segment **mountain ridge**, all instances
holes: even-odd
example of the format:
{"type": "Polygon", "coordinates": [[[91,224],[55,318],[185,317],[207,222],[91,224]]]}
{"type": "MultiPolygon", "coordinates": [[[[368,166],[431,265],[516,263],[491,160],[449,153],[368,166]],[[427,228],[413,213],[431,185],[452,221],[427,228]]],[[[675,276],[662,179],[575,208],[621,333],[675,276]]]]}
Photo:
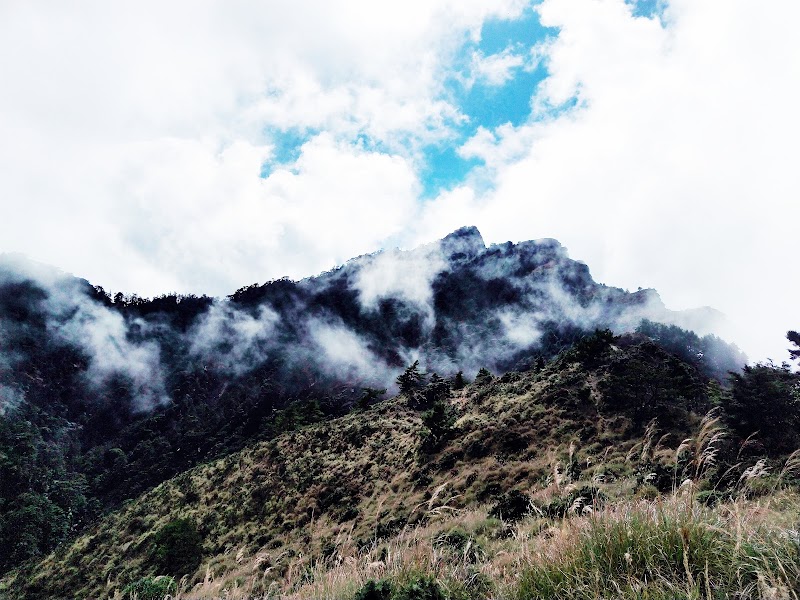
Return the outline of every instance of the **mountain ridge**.
{"type": "MultiPolygon", "coordinates": [[[[692,366],[641,334],[614,335],[600,330],[531,370],[496,375],[483,371],[470,383],[421,376],[397,397],[365,405],[333,419],[315,423],[298,419],[280,434],[171,478],[107,515],[39,561],[30,561],[0,580],[0,597],[10,600],[47,597],[164,599],[168,593],[189,600],[232,598],[467,600],[516,597],[522,600],[555,597],[588,598],[579,579],[529,582],[550,558],[547,550],[570,532],[609,527],[611,539],[630,539],[616,555],[575,569],[608,569],[600,597],[635,597],[650,585],[667,597],[679,590],[721,590],[725,595],[748,589],[765,576],[780,590],[800,585],[800,567],[782,524],[800,504],[790,461],[771,479],[765,460],[747,449],[746,430],[735,433],[721,422],[719,410],[737,410],[733,400],[692,366]],[[738,549],[722,524],[735,513],[737,530],[753,548],[732,562],[707,553],[709,548],[738,549]],[[648,571],[641,576],[626,569],[636,544],[642,544],[648,571]],[[675,537],[686,558],[679,569],[671,553],[675,537]],[[771,504],[761,505],[760,494],[774,493],[786,485],[771,504]],[[164,534],[183,531],[174,542],[164,534]],[[399,586],[407,595],[388,595],[399,586]],[[620,581],[631,587],[621,595],[620,581]],[[655,568],[664,576],[650,578],[655,568]]],[[[800,438],[796,420],[793,441],[800,438]]]]}
{"type": "MultiPolygon", "coordinates": [[[[0,262],[0,452],[15,460],[0,463],[0,477],[5,483],[0,498],[0,570],[50,551],[108,510],[193,466],[279,434],[287,420],[331,418],[345,413],[362,400],[364,389],[396,391],[395,377],[418,359],[423,370],[449,378],[461,372],[470,379],[484,368],[494,372],[527,371],[562,352],[596,329],[634,331],[646,319],[669,320],[671,316],[648,290],[632,293],[593,282],[587,265],[571,259],[555,239],[486,246],[476,228],[463,228],[438,242],[409,251],[394,250],[359,257],[334,270],[298,282],[282,279],[241,288],[223,300],[206,297],[167,295],[151,299],[109,294],[88,282],[45,267],[43,277],[7,257],[0,262]]],[[[648,335],[658,337],[705,375],[724,381],[728,371],[742,366],[745,357],[717,338],[651,327],[648,335]]]]}
{"type": "MultiPolygon", "coordinates": [[[[639,440],[649,419],[658,414],[676,442],[693,430],[688,411],[707,402],[701,375],[695,370],[685,371],[680,361],[642,337],[628,336],[592,349],[588,355],[574,350],[529,373],[509,373],[501,377],[484,375],[446,401],[454,413],[441,440],[431,445],[428,416],[407,394],[325,422],[300,427],[216,461],[199,466],[159,486],[99,522],[72,543],[6,582],[11,599],[17,586],[25,594],[50,596],[109,597],[150,570],[154,560],[148,552],[155,531],[172,520],[189,518],[197,522],[215,579],[242,576],[241,566],[247,565],[247,579],[254,576],[259,554],[268,553],[276,574],[284,574],[297,557],[323,554],[325,543],[348,531],[352,553],[405,528],[426,522],[429,503],[437,501],[454,510],[493,502],[508,491],[541,484],[551,468],[549,453],[556,452],[563,469],[579,457],[568,447],[575,441],[582,450],[581,460],[588,464],[615,446],[611,454],[621,458],[639,440]],[[662,404],[649,406],[646,414],[635,404],[635,396],[613,398],[617,374],[609,368],[613,361],[633,361],[650,370],[662,404]],[[307,527],[315,527],[315,536],[308,537],[307,527]],[[670,399],[681,396],[686,400],[677,403],[670,399]]],[[[190,597],[205,597],[203,566],[193,572],[187,588],[199,586],[190,597]]],[[[248,590],[254,596],[267,590],[261,587],[248,590]]]]}

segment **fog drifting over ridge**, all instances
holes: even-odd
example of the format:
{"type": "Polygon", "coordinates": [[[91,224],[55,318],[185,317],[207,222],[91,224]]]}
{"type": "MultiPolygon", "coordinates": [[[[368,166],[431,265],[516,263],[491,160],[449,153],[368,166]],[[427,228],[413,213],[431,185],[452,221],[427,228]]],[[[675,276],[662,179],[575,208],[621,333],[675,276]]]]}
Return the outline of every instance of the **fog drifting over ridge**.
{"type": "Polygon", "coordinates": [[[657,288],[671,308],[711,305],[728,315],[737,341],[755,359],[785,357],[784,331],[796,327],[800,281],[785,272],[796,242],[800,87],[792,74],[800,71],[800,48],[795,42],[800,5],[792,0],[668,0],[663,2],[607,0],[357,2],[175,3],[168,8],[146,0],[136,5],[30,3],[12,0],[0,4],[0,77],[5,83],[0,105],[0,252],[20,252],[117,289],[149,296],[171,292],[224,294],[251,280],[310,276],[358,254],[431,242],[464,223],[476,223],[490,243],[554,236],[609,286],[657,288]]]}
{"type": "MultiPolygon", "coordinates": [[[[545,240],[486,246],[476,227],[465,227],[434,243],[405,252],[397,250],[358,257],[329,272],[299,281],[280,280],[243,288],[224,299],[201,298],[194,309],[179,297],[115,300],[83,281],[31,262],[4,256],[0,262],[0,288],[2,292],[0,378],[3,411],[24,401],[25,379],[40,369],[21,348],[29,347],[31,339],[57,357],[70,347],[79,352],[65,364],[87,385],[86,395],[119,395],[120,384],[126,388],[135,412],[172,402],[176,382],[194,372],[217,381],[211,386],[223,394],[228,385],[255,377],[290,400],[304,389],[345,389],[345,397],[357,395],[362,385],[395,389],[395,376],[416,359],[425,370],[452,377],[459,370],[472,377],[483,366],[495,372],[530,366],[536,357],[552,355],[585,333],[608,326],[618,333],[631,332],[645,319],[691,328],[701,335],[715,331],[721,316],[713,311],[675,312],[667,309],[652,289],[632,293],[594,283],[585,264],[571,260],[557,240],[545,240]]],[[[722,369],[742,366],[736,357],[722,369]]]]}

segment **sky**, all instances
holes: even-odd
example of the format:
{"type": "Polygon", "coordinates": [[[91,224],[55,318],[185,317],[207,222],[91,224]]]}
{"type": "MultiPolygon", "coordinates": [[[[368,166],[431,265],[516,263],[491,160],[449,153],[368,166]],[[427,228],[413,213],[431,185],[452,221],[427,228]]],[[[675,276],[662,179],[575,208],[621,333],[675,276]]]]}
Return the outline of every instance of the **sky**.
{"type": "Polygon", "coordinates": [[[711,305],[729,318],[724,334],[755,359],[786,359],[785,330],[800,328],[797,239],[800,221],[800,44],[796,42],[800,5],[796,0],[384,0],[225,0],[36,2],[3,0],[0,8],[0,252],[18,252],[114,290],[148,296],[172,291],[223,296],[249,283],[310,276],[364,253],[431,242],[464,225],[477,225],[488,243],[555,237],[603,283],[629,289],[654,287],[672,310],[711,305]]]}

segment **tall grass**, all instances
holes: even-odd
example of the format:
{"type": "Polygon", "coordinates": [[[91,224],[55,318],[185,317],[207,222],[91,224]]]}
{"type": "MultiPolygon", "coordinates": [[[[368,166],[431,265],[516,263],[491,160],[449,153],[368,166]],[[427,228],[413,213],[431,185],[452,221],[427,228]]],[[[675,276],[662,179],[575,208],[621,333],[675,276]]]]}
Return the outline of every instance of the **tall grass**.
{"type": "Polygon", "coordinates": [[[471,510],[432,519],[428,524],[405,529],[392,539],[357,552],[343,539],[339,552],[324,561],[306,561],[300,557],[284,578],[270,579],[269,568],[263,567],[235,586],[207,580],[205,585],[177,594],[183,600],[217,598],[278,598],[290,600],[352,600],[367,581],[389,581],[398,588],[424,578],[435,580],[450,600],[619,599],[690,599],[755,598],[772,599],[800,597],[800,535],[794,527],[800,514],[800,495],[780,492],[756,501],[744,498],[710,507],[698,503],[692,494],[674,494],[654,501],[632,500],[554,521],[534,516],[512,527],[488,516],[485,510],[471,510]]]}
{"type": "MultiPolygon", "coordinates": [[[[337,538],[334,551],[322,559],[297,555],[279,574],[270,566],[277,561],[261,555],[249,563],[237,556],[236,567],[216,581],[211,576],[190,590],[184,586],[176,596],[184,600],[279,598],[291,600],[352,600],[368,581],[384,581],[396,589],[410,589],[414,581],[433,581],[449,600],[620,599],[715,599],[719,598],[800,599],[800,495],[785,488],[800,472],[800,450],[772,475],[765,460],[742,469],[737,485],[741,493],[727,494],[728,501],[709,506],[698,500],[697,489],[712,488],[719,477],[717,459],[727,431],[713,411],[702,420],[695,436],[684,440],[672,454],[678,476],[671,492],[646,499],[630,494],[633,488],[621,482],[603,487],[609,492],[617,490],[613,501],[566,512],[565,518],[547,518],[548,511],[539,510],[518,524],[489,518],[486,507],[454,508],[444,483],[432,489],[430,496],[413,510],[424,512],[424,519],[391,538],[359,550],[351,531],[337,538]],[[771,484],[763,495],[750,494],[749,489],[758,482],[771,484]]],[[[642,441],[630,449],[628,456],[647,466],[664,449],[654,421],[648,426],[642,441]]],[[[580,483],[553,476],[535,495],[534,501],[541,503],[569,497],[580,483]]],[[[569,462],[576,456],[577,447],[569,447],[569,462]]],[[[561,465],[552,452],[551,465],[561,465]]]]}
{"type": "Polygon", "coordinates": [[[800,566],[797,537],[771,523],[772,511],[741,501],[711,509],[694,502],[690,496],[674,496],[660,502],[642,501],[600,511],[588,516],[574,518],[559,531],[559,535],[534,555],[522,573],[516,593],[518,600],[554,598],[574,599],[621,598],[796,598],[800,585],[800,566]]]}

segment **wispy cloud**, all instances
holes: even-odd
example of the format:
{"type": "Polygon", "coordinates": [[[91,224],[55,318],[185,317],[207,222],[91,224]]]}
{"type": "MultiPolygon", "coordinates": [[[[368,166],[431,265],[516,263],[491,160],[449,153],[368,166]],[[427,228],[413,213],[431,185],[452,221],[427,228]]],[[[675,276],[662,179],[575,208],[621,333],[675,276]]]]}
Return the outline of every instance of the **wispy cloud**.
{"type": "Polygon", "coordinates": [[[469,85],[479,82],[494,86],[500,86],[512,79],[516,70],[524,65],[524,58],[519,54],[515,53],[513,49],[508,48],[501,53],[486,55],[479,51],[473,52],[471,60],[469,85]]]}
{"type": "Polygon", "coordinates": [[[286,275],[305,277],[359,254],[436,239],[464,223],[478,224],[489,242],[557,236],[605,282],[628,287],[656,286],[671,307],[714,304],[745,328],[736,336],[754,357],[780,356],[782,333],[796,316],[792,301],[800,292],[779,258],[791,256],[797,210],[798,87],[791,76],[800,66],[794,29],[800,7],[790,0],[771,0],[756,6],[743,0],[673,0],[659,4],[610,0],[347,2],[225,2],[37,4],[13,1],[0,4],[0,204],[0,251],[20,251],[110,287],[150,295],[171,290],[223,295],[244,284],[286,275]],[[276,149],[288,133],[296,137],[290,160],[278,161],[276,149]],[[452,85],[460,79],[488,93],[467,98],[452,85]],[[497,23],[515,24],[487,43],[497,23]]]}

